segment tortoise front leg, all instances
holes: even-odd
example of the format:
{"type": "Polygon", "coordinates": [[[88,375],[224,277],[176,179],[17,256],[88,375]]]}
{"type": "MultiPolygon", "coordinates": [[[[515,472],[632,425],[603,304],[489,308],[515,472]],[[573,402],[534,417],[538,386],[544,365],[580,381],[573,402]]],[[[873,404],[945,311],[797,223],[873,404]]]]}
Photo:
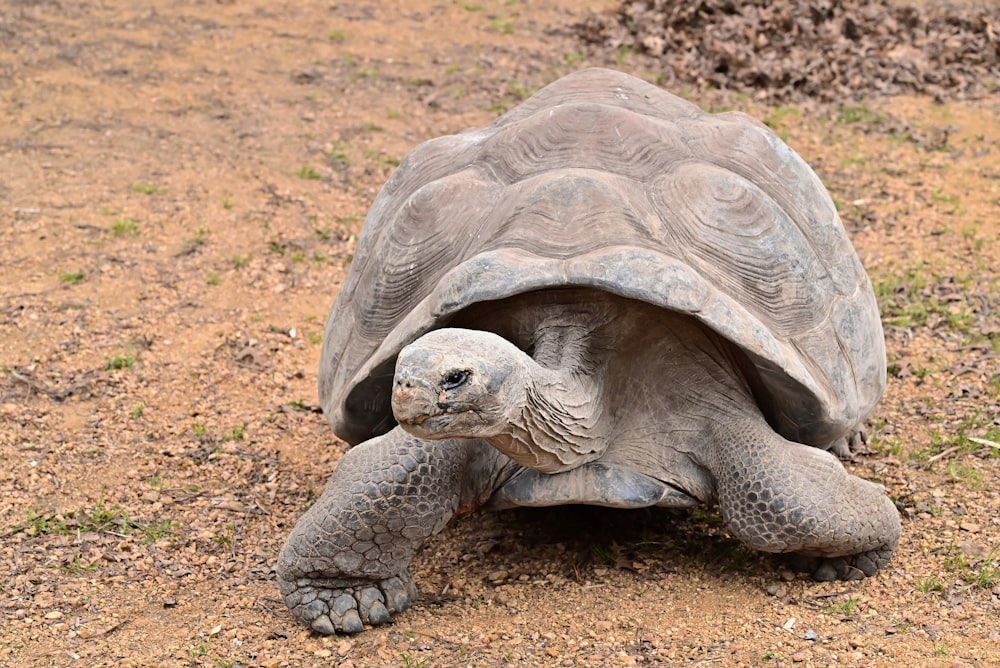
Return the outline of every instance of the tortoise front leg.
{"type": "Polygon", "coordinates": [[[734,535],[751,547],[766,552],[793,552],[813,559],[810,569],[817,580],[852,579],[873,575],[893,558],[901,533],[899,513],[881,486],[849,474],[836,457],[828,452],[784,439],[770,429],[762,420],[713,425],[714,442],[711,446],[708,466],[715,479],[719,503],[724,520],[734,535]]]}
{"type": "Polygon", "coordinates": [[[320,499],[299,519],[278,556],[276,570],[281,594],[294,615],[323,634],[361,632],[365,624],[376,625],[387,623],[392,614],[408,609],[417,594],[407,567],[426,538],[441,530],[456,512],[482,505],[510,473],[494,449],[478,440],[421,440],[398,429],[354,447],[343,456],[320,499]]]}

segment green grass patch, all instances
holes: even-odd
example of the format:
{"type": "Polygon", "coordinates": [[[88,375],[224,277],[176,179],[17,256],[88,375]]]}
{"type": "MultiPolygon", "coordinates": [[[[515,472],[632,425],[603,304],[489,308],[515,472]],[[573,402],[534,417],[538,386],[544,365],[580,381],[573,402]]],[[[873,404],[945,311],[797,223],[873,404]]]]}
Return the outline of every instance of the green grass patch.
{"type": "Polygon", "coordinates": [[[712,526],[722,526],[724,522],[723,518],[718,514],[706,508],[698,506],[691,510],[691,520],[698,522],[702,522],[712,526]]]}
{"type": "Polygon", "coordinates": [[[945,588],[945,583],[941,578],[935,575],[922,577],[917,579],[917,589],[922,593],[943,592],[945,588]]]}
{"type": "Polygon", "coordinates": [[[977,588],[984,589],[990,589],[1000,582],[1000,545],[996,546],[986,555],[980,558],[966,556],[957,545],[951,544],[945,549],[944,567],[967,583],[977,588]]]}
{"type": "Polygon", "coordinates": [[[75,553],[71,562],[64,566],[60,566],[59,570],[68,573],[75,574],[93,571],[98,567],[96,561],[85,564],[81,561],[79,553],[75,553]]]}
{"type": "Polygon", "coordinates": [[[867,125],[874,125],[883,120],[884,115],[863,105],[841,105],[838,110],[837,117],[837,122],[844,124],[852,124],[859,123],[867,125]]]}
{"type": "Polygon", "coordinates": [[[85,273],[77,271],[79,272],[71,272],[61,273],[59,277],[60,281],[66,283],[79,283],[83,281],[85,277],[85,273]]]}
{"type": "Polygon", "coordinates": [[[960,197],[957,195],[945,193],[940,187],[931,192],[930,197],[932,202],[938,205],[941,210],[950,215],[954,215],[963,212],[960,203],[960,197]]]}
{"type": "Polygon", "coordinates": [[[890,275],[874,282],[874,289],[884,323],[893,326],[915,328],[944,324],[949,330],[969,337],[977,320],[976,305],[968,292],[973,285],[973,278],[969,276],[961,277],[941,275],[933,271],[926,262],[898,275],[890,275]]]}
{"type": "Polygon", "coordinates": [[[983,473],[971,464],[952,460],[949,462],[946,468],[946,473],[950,481],[963,483],[971,489],[976,490],[982,489],[984,485],[983,473]]]}
{"type": "Polygon", "coordinates": [[[532,92],[525,84],[517,81],[512,81],[508,83],[508,87],[515,100],[523,100],[531,96],[532,92]]]}
{"type": "Polygon", "coordinates": [[[839,603],[824,607],[823,610],[842,619],[851,619],[855,615],[859,599],[853,597],[849,597],[844,601],[839,603]]]}
{"type": "MultiPolygon", "coordinates": [[[[950,425],[930,432],[929,436],[930,446],[922,449],[913,454],[912,458],[918,462],[934,464],[934,456],[954,447],[954,457],[972,456],[980,458],[1000,458],[1000,427],[992,424],[992,417],[983,411],[967,412],[957,426],[950,425]]],[[[982,474],[978,471],[952,461],[948,465],[948,474],[952,482],[965,482],[975,489],[981,488],[983,483],[982,474]]]]}
{"type": "Polygon", "coordinates": [[[511,35],[514,33],[515,21],[504,16],[500,16],[490,21],[490,28],[499,33],[506,35],[511,35]]]}
{"type": "Polygon", "coordinates": [[[637,52],[631,46],[623,44],[617,47],[617,49],[613,59],[616,65],[623,65],[637,52]]]}
{"type": "Polygon", "coordinates": [[[371,66],[366,67],[360,67],[356,69],[352,75],[352,79],[356,80],[373,78],[377,78],[380,73],[377,67],[371,66]]]}
{"type": "Polygon", "coordinates": [[[140,533],[144,542],[150,542],[162,539],[176,529],[178,524],[172,520],[167,519],[149,524],[142,523],[129,516],[126,510],[119,506],[107,507],[102,494],[93,506],[62,513],[45,513],[29,512],[25,521],[9,527],[6,533],[10,534],[25,533],[35,537],[54,535],[75,535],[85,532],[105,533],[122,536],[140,533]]]}
{"type": "Polygon", "coordinates": [[[873,434],[870,438],[870,444],[873,450],[880,453],[890,455],[896,457],[902,457],[904,450],[904,444],[902,439],[892,437],[888,438],[884,438],[873,434]]]}
{"type": "Polygon", "coordinates": [[[131,369],[137,362],[137,356],[133,348],[129,347],[124,351],[119,354],[105,358],[103,370],[114,370],[131,369]]]}
{"type": "Polygon", "coordinates": [[[302,412],[309,412],[309,407],[307,403],[302,399],[290,401],[287,405],[294,410],[302,412]]]}
{"type": "Polygon", "coordinates": [[[338,142],[335,142],[326,152],[327,164],[336,169],[345,169],[349,167],[351,163],[350,157],[347,152],[346,147],[338,142]]]}
{"type": "Polygon", "coordinates": [[[800,117],[800,111],[797,107],[780,105],[770,109],[764,117],[764,123],[774,131],[782,140],[788,142],[789,136],[790,126],[798,121],[800,117]]]}
{"type": "Polygon", "coordinates": [[[293,173],[297,177],[308,180],[320,180],[321,176],[314,168],[308,165],[303,165],[293,173]]]}
{"type": "Polygon", "coordinates": [[[110,228],[111,233],[117,237],[134,237],[139,235],[139,226],[137,220],[129,218],[121,218],[114,221],[110,228]]]}
{"type": "Polygon", "coordinates": [[[364,157],[368,160],[375,162],[383,166],[394,168],[398,166],[401,161],[397,158],[384,153],[380,151],[366,150],[364,153],[364,157]]]}

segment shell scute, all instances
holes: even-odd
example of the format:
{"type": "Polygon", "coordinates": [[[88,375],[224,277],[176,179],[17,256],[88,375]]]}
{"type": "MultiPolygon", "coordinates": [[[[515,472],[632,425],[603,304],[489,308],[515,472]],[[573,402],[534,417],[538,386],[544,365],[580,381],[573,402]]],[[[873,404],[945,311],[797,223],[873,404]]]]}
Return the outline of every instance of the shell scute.
{"type": "Polygon", "coordinates": [[[721,290],[742,300],[743,304],[782,336],[814,327],[828,316],[820,299],[828,273],[817,261],[804,234],[776,201],[752,182],[712,164],[689,163],[651,183],[649,195],[663,222],[662,234],[671,248],[721,290]],[[762,262],[762,250],[768,260],[762,262]]]}
{"type": "Polygon", "coordinates": [[[481,226],[503,194],[495,182],[488,180],[477,170],[464,170],[421,185],[406,198],[394,213],[394,222],[381,237],[377,254],[381,261],[377,271],[368,271],[367,298],[353,301],[359,334],[369,341],[384,338],[416,300],[424,298],[434,287],[433,278],[467,257],[481,226]]]}
{"type": "Polygon", "coordinates": [[[492,138],[484,143],[480,161],[491,168],[500,180],[511,183],[556,170],[568,168],[587,169],[628,176],[642,182],[680,160],[693,157],[673,122],[654,119],[621,107],[589,102],[562,103],[536,112],[517,124],[501,127],[492,138]]]}
{"type": "Polygon", "coordinates": [[[499,207],[487,224],[491,236],[483,241],[483,249],[518,247],[542,256],[564,259],[620,242],[625,238],[637,244],[651,239],[651,232],[641,214],[633,205],[629,194],[636,189],[635,184],[610,174],[580,169],[556,169],[527,179],[507,187],[504,194],[505,206],[499,207]]]}

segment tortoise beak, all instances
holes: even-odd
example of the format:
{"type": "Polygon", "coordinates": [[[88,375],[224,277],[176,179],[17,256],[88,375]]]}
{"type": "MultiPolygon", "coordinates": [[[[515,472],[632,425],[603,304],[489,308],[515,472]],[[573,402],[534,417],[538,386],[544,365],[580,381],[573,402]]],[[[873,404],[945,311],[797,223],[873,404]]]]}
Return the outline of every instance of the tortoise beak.
{"type": "Polygon", "coordinates": [[[443,412],[443,407],[438,406],[436,388],[416,374],[410,373],[404,368],[397,368],[391,400],[392,409],[395,418],[399,423],[419,425],[428,418],[443,412]]]}

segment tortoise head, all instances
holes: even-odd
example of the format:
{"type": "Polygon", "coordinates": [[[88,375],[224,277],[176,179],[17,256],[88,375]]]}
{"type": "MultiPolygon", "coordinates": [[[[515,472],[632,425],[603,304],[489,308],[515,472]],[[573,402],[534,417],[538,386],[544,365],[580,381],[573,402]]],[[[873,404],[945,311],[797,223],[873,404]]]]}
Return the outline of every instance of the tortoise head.
{"type": "Polygon", "coordinates": [[[415,436],[431,439],[452,438],[486,438],[503,432],[509,425],[511,415],[519,410],[525,401],[528,356],[507,340],[490,332],[452,328],[430,331],[402,349],[397,359],[391,403],[395,418],[404,429],[415,436]]]}

